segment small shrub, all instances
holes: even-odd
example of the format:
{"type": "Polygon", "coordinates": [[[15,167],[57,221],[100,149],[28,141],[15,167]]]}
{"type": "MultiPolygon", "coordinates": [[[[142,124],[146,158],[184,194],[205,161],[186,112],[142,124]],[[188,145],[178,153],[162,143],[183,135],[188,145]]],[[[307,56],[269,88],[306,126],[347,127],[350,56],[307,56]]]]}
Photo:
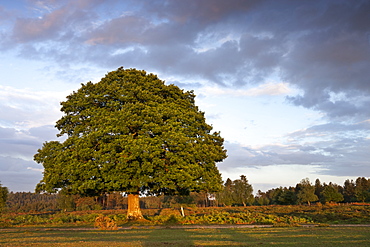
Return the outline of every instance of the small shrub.
{"type": "Polygon", "coordinates": [[[0,220],[0,228],[6,228],[11,227],[11,222],[8,220],[0,220]]]}
{"type": "Polygon", "coordinates": [[[180,224],[179,220],[178,219],[175,215],[170,215],[169,217],[165,222],[165,224],[170,225],[175,225],[180,224]]]}
{"type": "Polygon", "coordinates": [[[118,229],[117,224],[114,220],[106,216],[100,215],[95,220],[95,224],[93,225],[101,230],[116,230],[118,229]]]}
{"type": "Polygon", "coordinates": [[[162,216],[169,216],[173,215],[177,216],[181,216],[181,214],[179,210],[172,209],[168,208],[163,208],[165,209],[162,209],[159,215],[162,216]]]}

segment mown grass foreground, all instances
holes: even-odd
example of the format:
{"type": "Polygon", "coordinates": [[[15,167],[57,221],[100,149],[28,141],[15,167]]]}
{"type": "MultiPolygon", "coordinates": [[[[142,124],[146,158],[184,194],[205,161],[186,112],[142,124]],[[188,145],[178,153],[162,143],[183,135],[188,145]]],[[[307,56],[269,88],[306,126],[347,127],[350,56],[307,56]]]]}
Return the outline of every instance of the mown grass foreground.
{"type": "Polygon", "coordinates": [[[291,227],[287,228],[281,227],[257,228],[174,228],[140,228],[122,229],[115,231],[111,231],[72,229],[67,229],[13,228],[0,230],[0,246],[138,246],[143,247],[148,246],[152,247],[159,246],[370,246],[370,227],[362,226],[353,226],[349,227],[341,226],[329,227],[291,227]]]}

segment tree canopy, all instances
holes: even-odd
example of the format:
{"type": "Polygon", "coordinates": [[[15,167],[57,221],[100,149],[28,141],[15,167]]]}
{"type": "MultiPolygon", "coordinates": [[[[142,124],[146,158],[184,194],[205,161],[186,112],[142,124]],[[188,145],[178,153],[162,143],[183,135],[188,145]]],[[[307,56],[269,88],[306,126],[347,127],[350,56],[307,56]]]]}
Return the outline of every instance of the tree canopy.
{"type": "Polygon", "coordinates": [[[339,192],[338,191],[338,186],[334,186],[336,185],[330,183],[329,185],[324,188],[322,192],[323,200],[325,202],[339,202],[344,200],[344,199],[343,195],[339,192]]]}
{"type": "Polygon", "coordinates": [[[221,189],[222,181],[216,163],[226,158],[226,151],[223,146],[223,140],[218,132],[212,132],[212,127],[206,123],[204,114],[195,104],[195,96],[193,91],[184,91],[173,85],[167,85],[155,75],[140,70],[120,68],[109,73],[97,83],[87,82],[77,91],[68,96],[66,101],[61,103],[64,115],[55,125],[60,132],[58,136],[65,136],[64,141],[55,141],[45,142],[33,159],[44,166],[43,178],[36,187],[36,191],[56,192],[62,189],[64,193],[87,195],[100,195],[107,192],[118,191],[130,193],[167,194],[186,194],[192,191],[217,191],[221,189]]]}
{"type": "Polygon", "coordinates": [[[239,179],[232,181],[232,180],[228,178],[225,183],[222,191],[218,193],[217,192],[216,199],[217,197],[219,203],[225,205],[229,206],[234,205],[241,205],[246,206],[247,204],[252,205],[254,201],[253,191],[253,187],[249,183],[245,175],[241,175],[239,179]]]}
{"type": "Polygon", "coordinates": [[[311,184],[308,178],[305,178],[304,180],[303,178],[299,184],[297,184],[296,188],[299,190],[297,195],[298,201],[299,203],[303,203],[307,202],[307,203],[309,206],[311,202],[318,201],[318,197],[319,196],[315,195],[315,187],[311,185],[311,184]]]}
{"type": "Polygon", "coordinates": [[[7,199],[8,197],[9,191],[7,187],[3,187],[1,183],[0,184],[0,211],[1,213],[4,208],[5,208],[7,199]]]}

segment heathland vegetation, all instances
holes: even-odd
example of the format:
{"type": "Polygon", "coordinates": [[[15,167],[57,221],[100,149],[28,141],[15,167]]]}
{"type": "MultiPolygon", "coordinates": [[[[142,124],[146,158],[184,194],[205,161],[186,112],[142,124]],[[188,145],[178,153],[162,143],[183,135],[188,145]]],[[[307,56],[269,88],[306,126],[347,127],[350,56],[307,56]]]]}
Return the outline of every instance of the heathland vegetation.
{"type": "MultiPolygon", "coordinates": [[[[370,179],[359,178],[354,181],[347,180],[343,186],[321,183],[317,180],[312,186],[306,178],[294,187],[272,189],[265,192],[259,191],[254,197],[252,187],[243,175],[240,179],[232,181],[228,179],[220,192],[214,194],[200,193],[193,192],[186,196],[175,195],[171,196],[167,195],[142,197],[140,203],[144,219],[140,224],[149,225],[159,225],[178,224],[182,225],[217,224],[258,224],[280,226],[288,226],[306,224],[370,224],[370,198],[362,196],[369,192],[370,179]],[[303,197],[303,191],[310,191],[314,194],[303,197]],[[336,188],[333,195],[324,192],[333,190],[328,188],[336,188]],[[340,198],[341,200],[327,199],[329,198],[340,198]],[[306,198],[315,198],[312,202],[306,198]],[[310,189],[304,188],[310,185],[310,189]]],[[[121,193],[113,193],[107,194],[103,197],[97,197],[73,195],[23,192],[9,192],[7,196],[6,205],[3,209],[0,218],[0,227],[23,226],[68,226],[93,227],[98,218],[102,221],[101,226],[109,223],[113,228],[133,223],[127,217],[127,196],[121,193]]]]}
{"type": "MultiPolygon", "coordinates": [[[[370,180],[363,177],[358,177],[355,181],[351,180],[346,180],[343,185],[321,183],[318,178],[313,185],[308,179],[304,179],[299,183],[294,186],[273,188],[265,192],[259,191],[254,195],[252,185],[248,183],[246,177],[242,175],[241,178],[233,181],[228,178],[223,185],[221,191],[212,194],[203,192],[192,192],[188,195],[173,195],[145,196],[140,199],[140,208],[145,209],[156,209],[188,207],[196,207],[200,208],[211,207],[263,206],[272,205],[295,205],[337,203],[370,203],[370,180]]],[[[8,192],[8,188],[0,186],[0,208],[8,212],[43,212],[97,210],[102,210],[127,209],[128,205],[128,200],[126,194],[117,192],[107,193],[101,196],[68,195],[61,192],[53,194],[47,193],[17,192],[8,192]]]]}
{"type": "Polygon", "coordinates": [[[102,229],[116,229],[120,226],[138,221],[148,225],[179,224],[183,225],[200,224],[265,224],[283,226],[302,224],[369,223],[370,183],[370,179],[359,177],[355,181],[346,180],[343,186],[332,183],[326,184],[317,179],[313,185],[307,178],[294,186],[276,188],[254,194],[253,187],[243,174],[240,179],[223,181],[216,165],[227,157],[223,138],[207,124],[204,115],[195,104],[195,94],[191,91],[185,92],[174,85],[167,85],[155,75],[134,69],[119,69],[109,73],[97,83],[88,82],[61,103],[64,116],[56,123],[61,141],[45,142],[35,155],[34,160],[44,166],[43,178],[36,186],[36,193],[26,192],[8,192],[7,188],[0,185],[0,227],[33,225],[44,226],[96,226],[102,229]]]}

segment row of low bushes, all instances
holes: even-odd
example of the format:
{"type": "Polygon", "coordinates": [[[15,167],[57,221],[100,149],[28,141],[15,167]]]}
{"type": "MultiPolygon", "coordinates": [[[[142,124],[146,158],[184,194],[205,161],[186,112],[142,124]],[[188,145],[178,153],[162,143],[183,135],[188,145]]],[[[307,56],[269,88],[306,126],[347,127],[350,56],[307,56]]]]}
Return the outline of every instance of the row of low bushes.
{"type": "MultiPolygon", "coordinates": [[[[262,206],[219,208],[185,208],[185,217],[181,216],[179,210],[170,209],[158,210],[143,210],[146,220],[145,224],[154,225],[179,224],[258,224],[285,225],[308,224],[315,223],[338,224],[370,224],[370,206],[363,205],[359,206],[347,205],[318,205],[314,206],[262,206]]],[[[119,225],[128,224],[125,210],[111,210],[107,211],[83,211],[41,214],[11,213],[0,215],[0,227],[9,227],[39,225],[50,227],[71,226],[88,226],[92,227],[97,218],[104,216],[106,220],[110,219],[115,223],[119,225]]]]}
{"type": "Polygon", "coordinates": [[[256,213],[242,212],[237,213],[221,212],[216,212],[216,213],[200,215],[192,215],[183,217],[178,215],[174,215],[164,216],[162,215],[150,217],[147,218],[152,222],[156,222],[160,224],[181,224],[185,225],[192,224],[284,224],[303,224],[315,223],[309,219],[305,217],[289,216],[280,216],[269,214],[256,213]]]}

